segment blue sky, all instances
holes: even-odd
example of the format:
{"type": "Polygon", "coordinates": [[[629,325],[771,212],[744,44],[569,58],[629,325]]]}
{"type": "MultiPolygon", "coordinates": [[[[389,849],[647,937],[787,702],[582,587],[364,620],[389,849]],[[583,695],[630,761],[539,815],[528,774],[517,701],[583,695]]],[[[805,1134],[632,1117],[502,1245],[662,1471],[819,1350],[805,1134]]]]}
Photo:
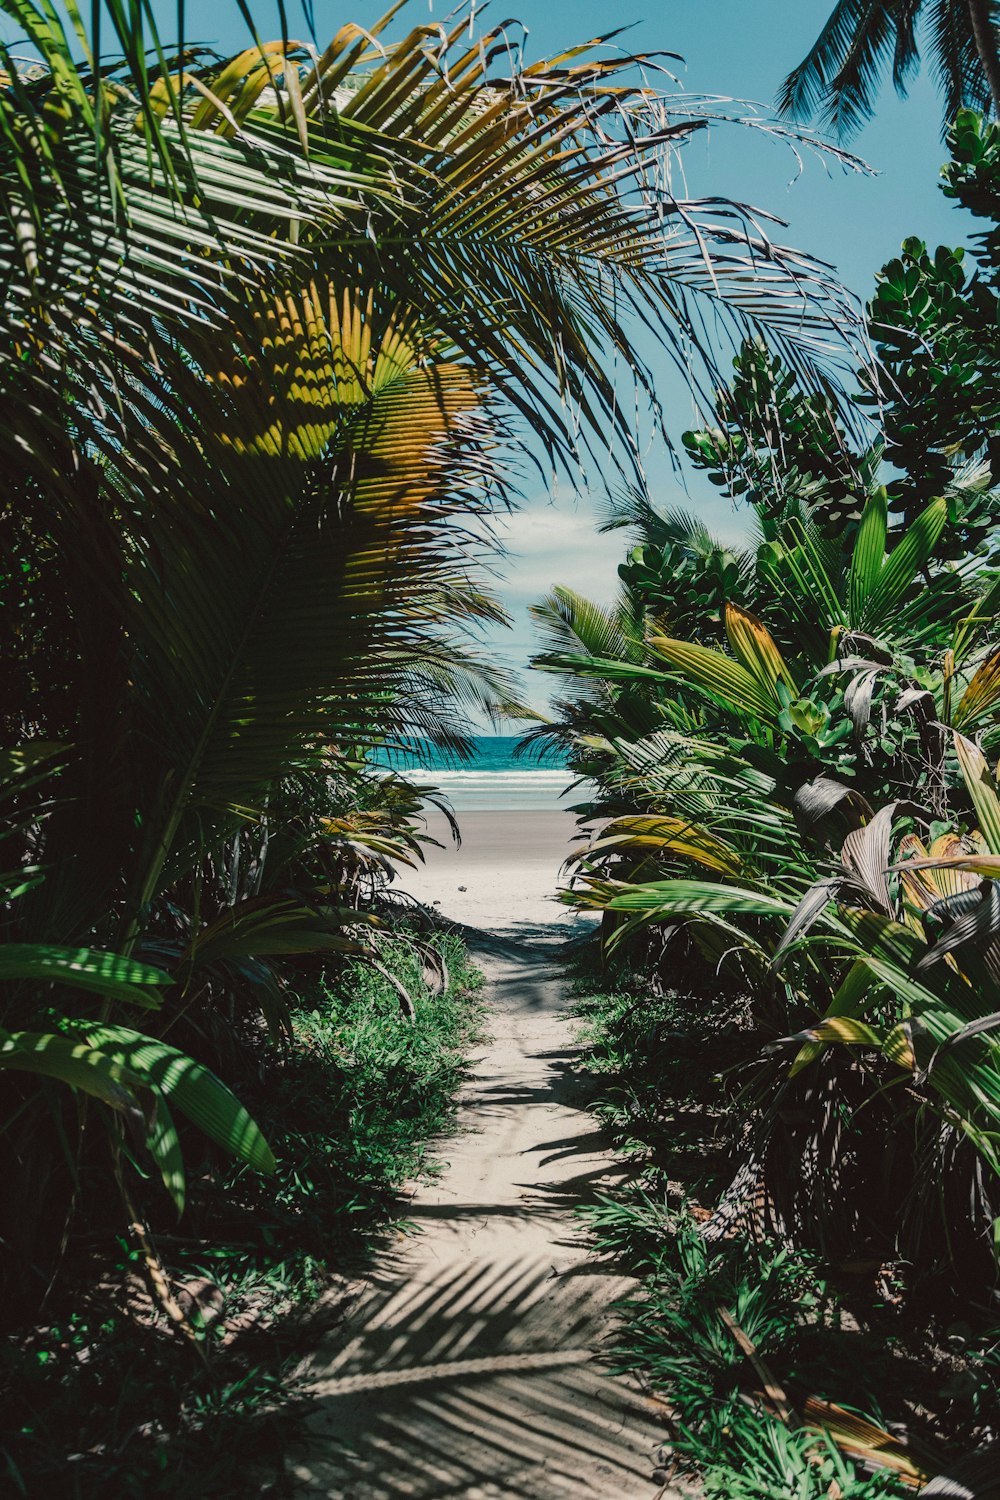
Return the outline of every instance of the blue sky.
{"type": "MultiPolygon", "coordinates": [[[[912,233],[935,243],[963,243],[970,223],[942,197],[936,183],[943,158],[939,107],[932,80],[922,71],[904,103],[887,86],[874,121],[850,144],[875,170],[875,176],[845,173],[809,159],[801,176],[790,152],[755,133],[732,126],[695,137],[683,154],[690,195],[721,194],[758,206],[789,221],[781,239],[835,264],[845,284],[866,299],[876,271],[912,233]]],[[[618,0],[614,6],[592,0],[504,0],[503,7],[476,7],[484,25],[515,14],[527,27],[526,56],[533,61],[620,26],[630,27],[617,43],[627,51],[670,50],[684,59],[671,64],[680,86],[698,94],[721,95],[769,103],[786,72],[807,52],[834,0],[657,0],[618,0]]],[[[553,496],[534,492],[506,530],[512,552],[502,593],[515,618],[515,628],[494,644],[516,666],[522,668],[534,644],[526,605],[558,581],[597,597],[612,598],[622,539],[597,535],[594,500],[563,481],[553,496]]],[[[683,504],[702,513],[711,526],[726,537],[738,538],[744,522],[699,475],[692,476],[686,493],[662,457],[650,463],[654,498],[666,505],[683,504]]],[[[231,53],[246,44],[246,31],[234,0],[187,0],[186,35],[231,53]]],[[[382,14],[382,0],[313,0],[320,41],[349,19],[366,24],[382,14]]],[[[663,360],[662,387],[670,430],[677,436],[693,422],[692,405],[663,360]]],[[[451,8],[432,0],[413,0],[401,20],[443,19],[451,8]]],[[[252,6],[263,35],[278,35],[275,7],[260,0],[252,6]]],[[[166,36],[173,30],[174,0],[160,0],[156,7],[166,36]]],[[[528,696],[544,703],[549,683],[534,673],[528,696]]],[[[303,16],[296,0],[287,0],[290,31],[295,34],[303,16]]],[[[7,40],[14,40],[11,22],[0,20],[7,40]]]]}

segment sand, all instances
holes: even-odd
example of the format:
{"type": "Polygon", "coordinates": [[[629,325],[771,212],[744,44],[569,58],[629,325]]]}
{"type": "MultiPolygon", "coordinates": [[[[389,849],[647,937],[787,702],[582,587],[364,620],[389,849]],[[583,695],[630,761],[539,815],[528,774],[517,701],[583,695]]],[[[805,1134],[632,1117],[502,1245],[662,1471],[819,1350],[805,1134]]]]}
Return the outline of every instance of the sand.
{"type": "Polygon", "coordinates": [[[458,924],[497,935],[546,938],[571,937],[586,932],[595,919],[562,905],[555,896],[559,886],[567,883],[565,872],[560,880],[561,865],[574,848],[581,847],[573,815],[562,810],[512,810],[505,812],[467,812],[459,814],[462,839],[460,848],[452,842],[444,816],[432,810],[428,817],[428,831],[444,847],[427,849],[425,862],[415,870],[399,870],[397,883],[424,904],[458,924]]]}
{"type": "Polygon", "coordinates": [[[437,853],[409,884],[417,898],[470,929],[474,954],[487,973],[490,1039],[483,1047],[461,1096],[458,1135],[439,1143],[440,1176],[415,1190],[404,1227],[353,1296],[346,1319],[311,1359],[308,1375],[316,1401],[308,1434],[290,1464],[302,1493],[346,1500],[567,1500],[652,1500],[677,1494],[653,1478],[664,1433],[663,1410],[629,1382],[611,1376],[602,1362],[612,1321],[610,1307],[632,1284],[592,1258],[574,1210],[580,1201],[614,1183],[620,1172],[588,1107],[587,1089],[571,1068],[577,1051],[565,1013],[566,995],[561,958],[567,937],[580,933],[580,920],[549,899],[573,823],[565,813],[467,814],[461,851],[437,853]]]}

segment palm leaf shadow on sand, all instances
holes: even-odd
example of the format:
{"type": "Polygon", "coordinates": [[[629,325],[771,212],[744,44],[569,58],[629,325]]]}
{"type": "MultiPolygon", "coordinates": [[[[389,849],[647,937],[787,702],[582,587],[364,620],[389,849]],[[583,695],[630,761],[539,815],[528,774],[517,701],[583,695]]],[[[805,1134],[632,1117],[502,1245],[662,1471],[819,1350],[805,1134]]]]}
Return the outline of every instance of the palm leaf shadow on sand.
{"type": "Polygon", "coordinates": [[[308,1374],[315,1405],[289,1469],[305,1492],[353,1500],[558,1500],[569,1495],[614,1500],[648,1500],[658,1489],[652,1478],[662,1434],[662,1410],[601,1366],[614,1301],[632,1289],[629,1279],[608,1273],[589,1256],[573,1209],[616,1167],[587,1107],[587,1092],[566,1068],[574,1049],[553,947],[503,942],[485,957],[492,985],[490,1023],[494,1036],[464,1093],[461,1134],[444,1148],[451,1161],[440,1177],[419,1190],[406,1215],[423,1232],[400,1239],[393,1253],[385,1255],[337,1336],[315,1355],[308,1374]]]}
{"type": "Polygon", "coordinates": [[[501,1496],[540,1500],[577,1491],[582,1472],[601,1475],[604,1497],[651,1492],[652,1451],[637,1453],[621,1442],[621,1428],[629,1406],[649,1422],[645,1400],[595,1364],[593,1332],[611,1297],[626,1288],[619,1278],[556,1275],[548,1261],[533,1259],[459,1263],[427,1282],[380,1277],[351,1322],[355,1337],[313,1387],[318,1408],[308,1420],[312,1438],[309,1455],[292,1466],[297,1479],[322,1492],[371,1500],[402,1496],[501,1496]]]}

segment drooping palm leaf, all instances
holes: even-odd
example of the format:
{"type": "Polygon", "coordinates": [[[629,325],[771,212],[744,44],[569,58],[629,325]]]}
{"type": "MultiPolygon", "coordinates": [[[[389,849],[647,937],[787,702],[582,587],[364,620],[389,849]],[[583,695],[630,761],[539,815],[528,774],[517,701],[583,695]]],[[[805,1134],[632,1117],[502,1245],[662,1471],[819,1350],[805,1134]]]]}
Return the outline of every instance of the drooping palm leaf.
{"type": "MultiPolygon", "coordinates": [[[[274,778],[312,764],[324,742],[367,738],[391,725],[435,728],[435,707],[462,661],[439,636],[439,619],[496,614],[495,606],[466,583],[464,525],[477,501],[454,489],[452,467],[460,443],[473,489],[478,478],[474,454],[489,436],[477,418],[482,390],[465,367],[424,361],[397,319],[373,315],[370,301],[312,288],[259,307],[256,342],[239,342],[230,354],[206,347],[197,368],[188,349],[158,393],[176,423],[169,446],[153,435],[135,494],[135,470],[108,444],[103,472],[125,513],[138,518],[116,543],[118,520],[112,516],[103,537],[91,535],[107,608],[112,600],[129,658],[131,731],[146,748],[140,760],[123,761],[120,723],[95,723],[88,776],[131,780],[135,804],[145,809],[132,902],[142,912],[168,869],[171,880],[198,860],[201,849],[259,814],[274,778]],[[157,487],[147,493],[155,446],[157,487]]],[[[101,882],[56,858],[55,888],[93,903],[107,897],[101,882]]],[[[79,838],[73,807],[51,827],[52,849],[79,838]]],[[[74,928],[82,913],[48,901],[49,921],[74,928]]],[[[106,869],[112,854],[110,829],[94,855],[106,869]]],[[[496,675],[479,678],[479,700],[488,703],[496,675]]],[[[127,845],[117,850],[119,868],[135,864],[127,845]]],[[[84,518],[67,516],[66,546],[84,518]]],[[[150,399],[138,391],[132,398],[141,414],[150,399]]],[[[123,821],[118,836],[135,838],[123,821]]]]}
{"type": "MultiPolygon", "coordinates": [[[[102,318],[143,337],[143,316],[232,318],[241,280],[302,262],[339,281],[376,280],[418,308],[496,383],[557,451],[573,447],[577,420],[594,431],[616,426],[626,447],[632,442],[621,394],[606,372],[606,351],[615,350],[625,368],[645,381],[626,326],[627,315],[648,323],[680,360],[690,347],[713,363],[698,303],[706,299],[739,331],[764,327],[808,361],[822,359],[857,320],[823,265],[760,239],[761,216],[736,206],[676,199],[667,187],[669,159],[688,134],[723,114],[660,99],[639,76],[644,60],[604,57],[593,46],[497,77],[496,62],[508,54],[502,28],[469,44],[465,28],[417,27],[396,44],[371,46],[370,34],[345,26],[318,59],[294,41],[256,46],[222,67],[190,65],[169,84],[162,62],[142,70],[142,11],[125,62],[106,100],[107,124],[95,132],[86,87],[66,102],[68,117],[55,128],[45,113],[48,79],[25,84],[6,106],[11,244],[0,255],[18,320],[27,335],[43,302],[58,339],[104,338],[102,318]],[[121,185],[119,218],[108,220],[101,195],[109,160],[121,185]],[[134,118],[150,101],[165,114],[158,125],[148,110],[138,133],[134,118]],[[22,126],[27,116],[43,149],[35,153],[22,126]],[[96,265],[115,266],[115,277],[94,276],[96,265]]],[[[65,66],[66,44],[55,35],[46,53],[54,70],[65,66]]]]}
{"type": "Polygon", "coordinates": [[[890,70],[897,93],[903,97],[919,63],[918,22],[927,18],[934,67],[943,97],[943,117],[946,128],[962,106],[983,110],[1000,108],[1000,36],[994,7],[986,0],[934,0],[925,7],[925,0],[838,0],[812,48],[802,62],[786,77],[777,97],[781,112],[803,120],[819,114],[843,138],[854,134],[872,115],[885,73],[890,70]]]}

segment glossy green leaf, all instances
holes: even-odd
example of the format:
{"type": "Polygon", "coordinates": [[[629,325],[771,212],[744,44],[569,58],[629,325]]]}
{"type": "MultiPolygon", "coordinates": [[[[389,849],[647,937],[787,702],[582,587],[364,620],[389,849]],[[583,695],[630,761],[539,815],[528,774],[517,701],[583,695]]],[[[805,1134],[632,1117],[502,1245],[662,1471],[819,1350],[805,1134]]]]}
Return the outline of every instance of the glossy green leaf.
{"type": "Polygon", "coordinates": [[[793,677],[773,637],[761,620],[748,611],[727,602],[725,610],[725,628],[732,649],[769,698],[778,701],[778,683],[783,684],[794,698],[799,695],[793,677]]]}
{"type": "Polygon", "coordinates": [[[953,741],[961,770],[976,812],[980,830],[991,854],[1000,855],[1000,797],[997,792],[995,779],[991,775],[984,756],[976,744],[955,731],[953,741]]]}
{"type": "Polygon", "coordinates": [[[849,578],[850,623],[857,628],[865,623],[868,603],[882,569],[887,537],[887,503],[885,489],[879,489],[866,503],[853,550],[849,578]]]}
{"type": "Polygon", "coordinates": [[[649,641],[650,650],[668,662],[688,682],[717,700],[737,711],[768,723],[775,723],[781,706],[778,700],[740,663],[718,652],[697,643],[673,639],[660,635],[652,635],[649,641]]]}
{"type": "Polygon", "coordinates": [[[138,1108],[137,1091],[147,1087],[144,1078],[121,1061],[112,1057],[99,1046],[89,1045],[60,1034],[19,1031],[5,1034],[0,1042],[0,1069],[28,1072],[53,1079],[92,1095],[117,1109],[138,1108]]]}
{"type": "Polygon", "coordinates": [[[159,1171],[165,1187],[176,1205],[179,1214],[183,1212],[186,1201],[186,1177],[180,1140],[172,1115],[163,1092],[158,1090],[153,1105],[146,1143],[159,1171]]]}
{"type": "Polygon", "coordinates": [[[1000,702],[1000,649],[994,651],[982,662],[973,675],[952,714],[951,722],[955,729],[965,730],[977,723],[981,718],[995,710],[1000,702]]]}
{"type": "Polygon", "coordinates": [[[83,948],[75,949],[36,944],[7,943],[0,945],[0,981],[31,980],[38,982],[56,982],[100,994],[148,1009],[158,1009],[162,1002],[158,995],[145,993],[151,988],[167,986],[173,982],[170,975],[161,970],[121,955],[83,948]]]}
{"type": "Polygon", "coordinates": [[[901,538],[896,544],[869,589],[865,606],[865,621],[870,624],[886,624],[891,622],[892,611],[897,607],[932,554],[947,522],[947,501],[940,497],[931,502],[909,525],[901,538]]]}
{"type": "Polygon", "coordinates": [[[258,1170],[267,1173],[275,1170],[273,1155],[261,1131],[239,1100],[209,1069],[169,1044],[120,1026],[88,1027],[85,1034],[91,1046],[98,1048],[166,1095],[170,1103],[226,1151],[245,1160],[258,1170]]]}

